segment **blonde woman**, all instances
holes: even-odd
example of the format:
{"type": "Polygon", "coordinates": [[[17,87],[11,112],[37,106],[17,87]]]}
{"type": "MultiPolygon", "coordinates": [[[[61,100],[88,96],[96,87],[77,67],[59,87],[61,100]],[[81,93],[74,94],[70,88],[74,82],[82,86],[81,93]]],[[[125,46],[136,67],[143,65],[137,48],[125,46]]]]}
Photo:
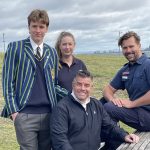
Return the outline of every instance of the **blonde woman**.
{"type": "Polygon", "coordinates": [[[69,32],[66,32],[64,31],[60,33],[56,42],[55,47],[57,51],[59,58],[59,63],[60,63],[59,67],[58,76],[58,84],[62,87],[68,90],[69,92],[72,91],[72,82],[78,70],[87,70],[87,69],[83,61],[75,57],[73,54],[75,47],[75,39],[73,35],[69,32]]]}

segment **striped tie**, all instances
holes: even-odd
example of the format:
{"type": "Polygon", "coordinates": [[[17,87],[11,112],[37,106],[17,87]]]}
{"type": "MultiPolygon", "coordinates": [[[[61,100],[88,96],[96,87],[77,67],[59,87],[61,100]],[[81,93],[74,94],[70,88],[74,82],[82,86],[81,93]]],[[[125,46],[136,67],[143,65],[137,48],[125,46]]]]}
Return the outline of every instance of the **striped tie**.
{"type": "Polygon", "coordinates": [[[36,51],[36,55],[35,55],[38,60],[41,60],[40,47],[37,47],[36,51]]]}

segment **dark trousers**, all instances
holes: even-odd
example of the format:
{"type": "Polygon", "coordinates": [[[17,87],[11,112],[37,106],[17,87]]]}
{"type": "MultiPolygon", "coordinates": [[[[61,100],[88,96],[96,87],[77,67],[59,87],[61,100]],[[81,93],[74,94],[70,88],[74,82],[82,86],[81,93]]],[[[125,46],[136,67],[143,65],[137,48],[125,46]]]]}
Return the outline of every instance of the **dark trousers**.
{"type": "Polygon", "coordinates": [[[115,105],[111,102],[108,102],[104,104],[104,107],[113,120],[117,122],[120,121],[121,121],[131,127],[136,129],[140,131],[150,131],[150,111],[145,109],[141,107],[133,108],[130,109],[122,107],[119,107],[115,105]]]}
{"type": "Polygon", "coordinates": [[[49,113],[41,114],[33,114],[19,113],[16,118],[14,124],[16,132],[17,140],[20,146],[20,150],[50,150],[51,148],[50,131],[50,115],[49,113]]]}
{"type": "MultiPolygon", "coordinates": [[[[108,135],[102,130],[101,134],[101,138],[102,142],[106,142],[105,143],[104,147],[101,148],[101,150],[116,150],[124,141],[121,140],[117,138],[112,135],[108,135]]],[[[109,101],[105,100],[105,99],[103,96],[100,100],[100,102],[104,105],[109,101]]],[[[117,125],[117,122],[116,123],[117,125]]]]}

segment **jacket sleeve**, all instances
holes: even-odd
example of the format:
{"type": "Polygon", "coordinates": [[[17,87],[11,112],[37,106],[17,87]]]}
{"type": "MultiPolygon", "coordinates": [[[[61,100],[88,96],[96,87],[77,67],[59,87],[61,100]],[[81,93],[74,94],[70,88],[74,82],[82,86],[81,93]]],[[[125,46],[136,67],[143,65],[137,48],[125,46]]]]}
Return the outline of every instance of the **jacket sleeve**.
{"type": "Polygon", "coordinates": [[[58,63],[59,61],[58,56],[56,52],[56,49],[55,52],[55,88],[56,94],[57,102],[61,100],[63,98],[68,95],[68,91],[64,88],[62,88],[62,87],[58,85],[58,63]]]}
{"type": "Polygon", "coordinates": [[[105,136],[106,137],[112,138],[116,138],[121,141],[125,141],[125,136],[129,134],[126,132],[121,128],[117,125],[117,123],[112,120],[106,111],[103,107],[104,106],[101,106],[102,110],[102,132],[105,136]]]}
{"type": "Polygon", "coordinates": [[[53,111],[52,113],[51,120],[51,132],[52,142],[52,146],[54,150],[73,150],[72,146],[70,145],[69,140],[67,136],[68,132],[68,116],[67,111],[63,110],[66,108],[62,108],[58,106],[56,106],[53,111]]]}
{"type": "Polygon", "coordinates": [[[57,103],[58,102],[63,98],[68,95],[68,91],[64,88],[60,87],[59,85],[55,85],[56,95],[57,99],[57,103]]]}
{"type": "Polygon", "coordinates": [[[16,59],[17,43],[18,42],[13,42],[8,45],[7,52],[6,51],[5,56],[3,66],[2,81],[3,93],[6,104],[6,105],[5,109],[6,108],[9,116],[10,115],[13,113],[17,112],[18,111],[18,107],[15,99],[16,92],[15,94],[15,85],[16,87],[15,83],[17,82],[15,82],[17,67],[18,66],[16,62],[17,62],[16,59]]]}

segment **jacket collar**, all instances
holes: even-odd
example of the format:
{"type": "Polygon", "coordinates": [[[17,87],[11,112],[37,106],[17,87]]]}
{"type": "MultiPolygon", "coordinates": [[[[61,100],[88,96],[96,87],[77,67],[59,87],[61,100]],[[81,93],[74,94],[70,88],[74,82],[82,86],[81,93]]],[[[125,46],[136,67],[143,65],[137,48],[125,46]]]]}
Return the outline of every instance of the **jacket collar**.
{"type": "Polygon", "coordinates": [[[91,97],[89,97],[85,103],[82,103],[81,101],[77,99],[73,92],[68,94],[70,95],[69,96],[72,101],[77,104],[81,106],[86,110],[87,105],[90,104],[91,100],[91,97]]]}
{"type": "Polygon", "coordinates": [[[136,62],[139,64],[143,64],[143,63],[147,58],[148,57],[144,54],[142,54],[142,55],[136,62]]]}
{"type": "Polygon", "coordinates": [[[34,67],[35,68],[36,68],[36,64],[34,58],[33,47],[32,49],[31,43],[29,38],[28,38],[24,40],[24,46],[25,48],[24,49],[26,53],[31,61],[34,67]]]}
{"type": "MultiPolygon", "coordinates": [[[[73,61],[71,65],[71,66],[78,63],[78,59],[77,58],[73,56],[73,61]]],[[[62,59],[59,60],[59,61],[61,65],[66,65],[66,63],[62,61],[62,59]]]]}
{"type": "Polygon", "coordinates": [[[124,65],[124,66],[128,65],[129,67],[135,65],[140,65],[144,63],[144,62],[148,57],[143,53],[141,57],[137,59],[138,60],[134,63],[133,64],[129,62],[124,65]]]}
{"type": "MultiPolygon", "coordinates": [[[[24,49],[27,55],[31,61],[31,62],[35,69],[36,67],[35,58],[32,46],[30,40],[30,38],[28,38],[24,40],[24,49]]],[[[49,48],[44,42],[43,47],[43,51],[44,63],[44,67],[46,67],[48,62],[48,60],[50,56],[50,53],[49,48]]]]}

